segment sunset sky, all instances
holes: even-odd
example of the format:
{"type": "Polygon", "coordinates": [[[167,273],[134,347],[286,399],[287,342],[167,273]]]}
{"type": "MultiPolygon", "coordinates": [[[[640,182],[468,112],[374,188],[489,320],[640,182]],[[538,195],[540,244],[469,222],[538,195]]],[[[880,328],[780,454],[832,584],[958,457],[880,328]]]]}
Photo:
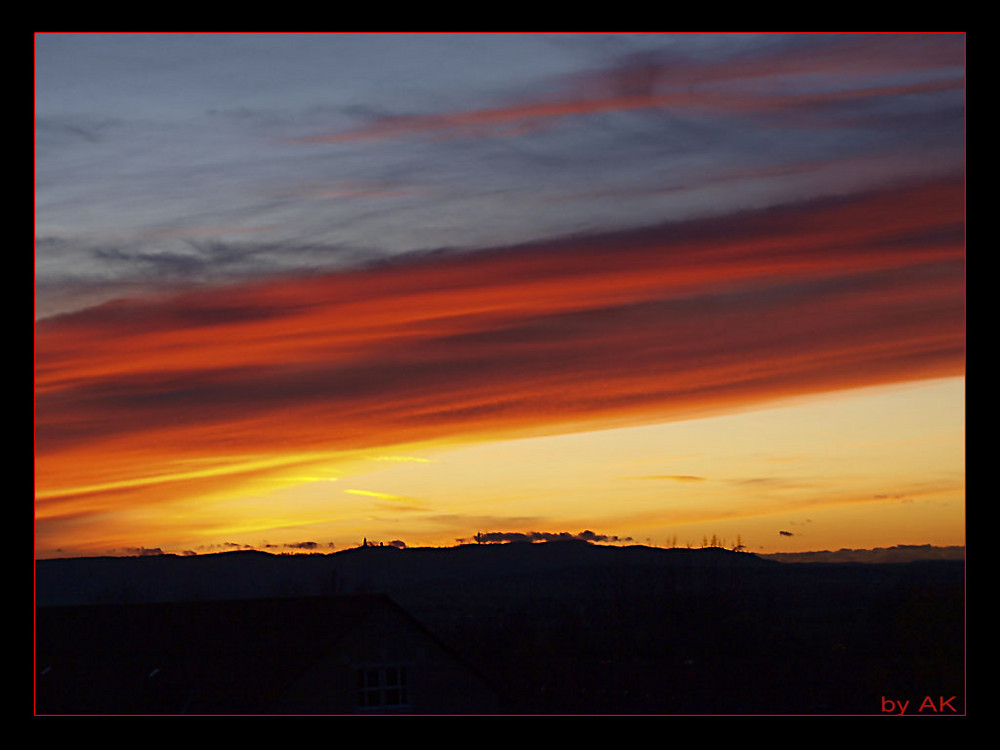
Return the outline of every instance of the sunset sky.
{"type": "Polygon", "coordinates": [[[279,552],[340,550],[367,540],[416,546],[452,545],[482,534],[586,535],[610,543],[699,546],[709,538],[761,552],[965,543],[965,39],[963,34],[39,34],[35,38],[35,547],[37,558],[146,552],[204,553],[245,547],[279,552]]]}

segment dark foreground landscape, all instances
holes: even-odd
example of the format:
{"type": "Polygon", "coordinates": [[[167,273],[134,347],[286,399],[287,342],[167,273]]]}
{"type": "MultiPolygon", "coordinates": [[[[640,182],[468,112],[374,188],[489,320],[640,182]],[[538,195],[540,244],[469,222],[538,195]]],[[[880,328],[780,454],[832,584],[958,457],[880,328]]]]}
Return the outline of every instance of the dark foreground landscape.
{"type": "Polygon", "coordinates": [[[441,549],[359,548],[326,555],[277,555],[243,552],[187,557],[89,558],[36,562],[36,714],[344,714],[381,712],[451,714],[965,714],[965,566],[962,560],[928,560],[903,563],[785,563],[721,549],[664,549],[555,542],[470,545],[441,549]]]}

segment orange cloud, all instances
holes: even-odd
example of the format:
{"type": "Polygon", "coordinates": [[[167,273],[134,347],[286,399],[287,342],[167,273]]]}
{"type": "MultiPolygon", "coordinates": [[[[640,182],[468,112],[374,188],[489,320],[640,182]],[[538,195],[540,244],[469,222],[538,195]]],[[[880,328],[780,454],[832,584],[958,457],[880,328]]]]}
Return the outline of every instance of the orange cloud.
{"type": "Polygon", "coordinates": [[[961,373],[964,367],[964,192],[962,183],[945,181],[906,189],[653,229],[465,254],[437,254],[353,272],[219,288],[156,300],[126,300],[39,322],[36,327],[36,483],[40,517],[96,513],[120,503],[170,502],[193,493],[256,486],[332,453],[423,441],[551,432],[590,425],[663,419],[716,412],[792,395],[961,373]]]}

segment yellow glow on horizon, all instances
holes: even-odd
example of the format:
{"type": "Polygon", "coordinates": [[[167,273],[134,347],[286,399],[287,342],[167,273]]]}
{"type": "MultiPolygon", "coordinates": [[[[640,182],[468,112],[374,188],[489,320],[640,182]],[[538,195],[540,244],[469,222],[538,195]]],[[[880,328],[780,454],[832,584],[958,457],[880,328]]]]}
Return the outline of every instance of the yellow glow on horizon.
{"type": "Polygon", "coordinates": [[[794,544],[852,546],[851,534],[881,539],[884,547],[899,543],[963,544],[964,536],[964,378],[861,390],[730,416],[684,422],[478,444],[436,454],[434,464],[390,466],[364,475],[371,494],[426,497],[428,512],[401,518],[373,513],[369,539],[382,527],[401,529],[392,536],[407,538],[404,528],[432,544],[450,544],[473,535],[478,524],[491,523],[490,530],[579,531],[585,529],[662,544],[682,530],[696,544],[705,532],[747,537],[755,529],[759,546],[785,549],[794,544]],[[824,533],[781,537],[781,527],[805,522],[805,515],[829,519],[824,533]],[[880,526],[884,520],[910,511],[913,521],[880,526]],[[908,538],[892,540],[895,530],[908,538]]]}
{"type": "MultiPolygon", "coordinates": [[[[36,500],[43,500],[108,491],[141,487],[152,485],[198,479],[229,476],[314,462],[325,458],[329,458],[328,454],[300,454],[295,456],[264,457],[256,456],[218,456],[172,462],[185,465],[200,463],[206,463],[211,465],[201,469],[172,469],[153,476],[138,477],[112,482],[80,486],[66,486],[50,490],[35,491],[36,500]]],[[[323,477],[321,478],[300,478],[299,481],[336,481],[337,477],[323,477]]]]}
{"type": "MultiPolygon", "coordinates": [[[[356,546],[361,538],[404,541],[408,546],[450,546],[481,531],[595,532],[654,546],[697,546],[714,535],[732,544],[738,536],[751,551],[799,551],[913,544],[964,545],[964,377],[850,391],[724,416],[540,437],[448,444],[441,441],[376,453],[273,458],[247,457],[230,467],[190,468],[176,475],[227,477],[222,487],[184,500],[117,511],[115,532],[98,514],[77,548],[92,552],[100,546],[87,535],[108,538],[108,547],[147,546],[176,552],[233,545],[294,544],[310,540],[330,550],[356,546]],[[253,492],[228,482],[241,468],[282,469],[281,482],[271,476],[253,492]],[[334,491],[328,479],[334,476],[351,487],[334,491]],[[303,471],[304,458],[317,460],[312,470],[303,471]]],[[[50,541],[44,533],[36,540],[42,557],[50,541]]],[[[83,522],[53,518],[54,529],[83,522]]]]}

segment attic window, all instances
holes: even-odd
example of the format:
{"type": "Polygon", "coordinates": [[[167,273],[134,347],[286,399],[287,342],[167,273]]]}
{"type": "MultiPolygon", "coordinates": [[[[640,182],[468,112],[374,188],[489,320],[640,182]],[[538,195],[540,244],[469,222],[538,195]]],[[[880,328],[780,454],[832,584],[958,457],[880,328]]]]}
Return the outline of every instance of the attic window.
{"type": "Polygon", "coordinates": [[[360,668],[357,673],[357,699],[359,707],[365,709],[406,706],[409,702],[407,684],[407,670],[405,666],[399,665],[360,668]]]}

